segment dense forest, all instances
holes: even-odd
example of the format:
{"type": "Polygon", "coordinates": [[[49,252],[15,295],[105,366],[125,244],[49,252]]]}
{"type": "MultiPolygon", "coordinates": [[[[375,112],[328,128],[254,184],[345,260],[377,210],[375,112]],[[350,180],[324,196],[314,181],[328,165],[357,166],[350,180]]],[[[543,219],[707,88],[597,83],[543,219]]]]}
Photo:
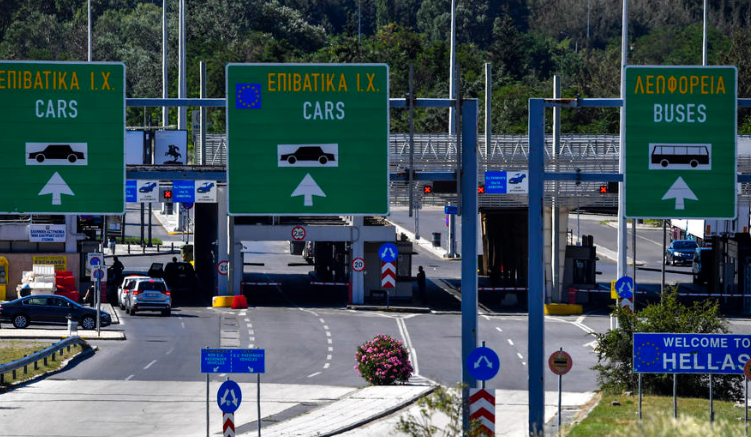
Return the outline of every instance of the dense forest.
{"type": "MultiPolygon", "coordinates": [[[[403,97],[407,93],[409,65],[413,63],[416,97],[448,97],[450,45],[451,0],[186,0],[186,26],[189,97],[199,97],[199,60],[207,63],[208,97],[224,97],[224,65],[231,62],[389,63],[391,97],[403,97]]],[[[525,133],[527,128],[527,98],[552,96],[552,75],[561,75],[564,97],[615,97],[619,96],[622,0],[457,0],[457,53],[463,97],[484,99],[485,82],[484,63],[492,63],[493,100],[492,105],[493,133],[525,133]]],[[[92,0],[93,61],[121,61],[127,64],[127,97],[161,97],[162,0],[92,0]]],[[[0,59],[83,61],[87,60],[87,0],[2,0],[0,10],[0,59]]],[[[701,65],[703,0],[630,0],[629,5],[629,65],[701,65]]],[[[751,97],[751,3],[747,0],[709,0],[708,64],[738,66],[740,97],[751,97]]],[[[611,109],[582,109],[562,112],[564,133],[618,133],[618,112],[611,109]]],[[[177,97],[178,0],[167,0],[170,97],[177,97]]],[[[445,132],[449,117],[445,110],[417,110],[415,126],[417,133],[445,132]]],[[[160,111],[128,108],[128,126],[161,125],[160,111]]],[[[407,132],[408,120],[402,109],[391,113],[392,132],[407,132]]],[[[224,131],[224,110],[209,110],[210,130],[224,131]]],[[[751,134],[751,111],[739,110],[739,132],[751,134]]],[[[169,121],[175,123],[174,111],[169,121]]]]}

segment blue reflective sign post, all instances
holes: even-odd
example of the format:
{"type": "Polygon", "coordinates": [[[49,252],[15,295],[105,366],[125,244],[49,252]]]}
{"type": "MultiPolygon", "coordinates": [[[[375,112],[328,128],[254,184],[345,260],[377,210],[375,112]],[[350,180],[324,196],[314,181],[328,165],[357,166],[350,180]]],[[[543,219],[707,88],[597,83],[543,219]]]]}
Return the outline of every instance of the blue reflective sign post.
{"type": "Polygon", "coordinates": [[[475,380],[485,381],[491,379],[497,375],[500,367],[500,363],[498,355],[491,349],[483,346],[475,349],[468,355],[466,365],[469,372],[475,380]]]}
{"type": "Polygon", "coordinates": [[[235,412],[240,406],[242,399],[242,392],[240,386],[235,381],[227,380],[221,385],[217,394],[217,402],[222,412],[231,414],[235,412]]]}
{"type": "Polygon", "coordinates": [[[627,276],[623,276],[616,281],[615,286],[615,290],[619,297],[625,299],[629,299],[633,297],[635,293],[635,286],[633,278],[627,276]]]}
{"type": "Polygon", "coordinates": [[[719,334],[694,334],[656,333],[634,333],[633,342],[633,371],[637,373],[710,374],[744,374],[744,364],[751,358],[751,335],[719,334]]]}
{"type": "Polygon", "coordinates": [[[398,250],[395,244],[391,243],[384,243],[379,247],[378,254],[381,261],[389,263],[397,260],[398,250]]]}

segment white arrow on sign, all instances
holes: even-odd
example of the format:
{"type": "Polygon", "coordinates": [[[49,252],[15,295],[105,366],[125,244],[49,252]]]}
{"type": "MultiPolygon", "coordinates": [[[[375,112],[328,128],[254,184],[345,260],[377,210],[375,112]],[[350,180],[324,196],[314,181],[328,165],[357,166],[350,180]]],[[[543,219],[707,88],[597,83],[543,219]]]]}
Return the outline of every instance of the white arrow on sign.
{"type": "Polygon", "coordinates": [[[487,367],[492,369],[492,362],[484,355],[482,355],[474,364],[474,368],[478,368],[483,359],[484,361],[485,359],[486,365],[487,367]]]}
{"type": "Polygon", "coordinates": [[[678,177],[677,179],[662,198],[662,200],[675,199],[675,209],[682,210],[685,208],[684,199],[695,200],[699,200],[681,177],[678,177]]]}
{"type": "Polygon", "coordinates": [[[325,193],[321,189],[314,180],[309,173],[308,173],[294,191],[291,195],[291,197],[300,196],[304,196],[304,206],[313,206],[313,201],[312,196],[326,197],[325,193]]]}
{"type": "Polygon", "coordinates": [[[57,171],[53,175],[38,194],[40,195],[52,194],[52,205],[61,205],[61,195],[64,194],[74,196],[76,196],[67,184],[59,174],[57,171]]]}

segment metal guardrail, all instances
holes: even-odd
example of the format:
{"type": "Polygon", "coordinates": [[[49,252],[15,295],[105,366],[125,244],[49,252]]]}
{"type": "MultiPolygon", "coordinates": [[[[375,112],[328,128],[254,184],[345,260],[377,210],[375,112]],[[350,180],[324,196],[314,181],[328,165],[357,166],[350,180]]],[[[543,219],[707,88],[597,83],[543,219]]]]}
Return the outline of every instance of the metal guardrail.
{"type": "Polygon", "coordinates": [[[80,336],[72,336],[46,348],[18,360],[8,363],[0,365],[0,385],[4,384],[5,374],[12,373],[12,379],[16,379],[16,374],[17,370],[23,368],[24,374],[28,373],[28,366],[33,365],[35,370],[37,370],[39,361],[43,361],[46,367],[49,358],[55,362],[57,353],[61,356],[64,348],[69,352],[71,347],[76,344],[88,345],[80,336]]]}

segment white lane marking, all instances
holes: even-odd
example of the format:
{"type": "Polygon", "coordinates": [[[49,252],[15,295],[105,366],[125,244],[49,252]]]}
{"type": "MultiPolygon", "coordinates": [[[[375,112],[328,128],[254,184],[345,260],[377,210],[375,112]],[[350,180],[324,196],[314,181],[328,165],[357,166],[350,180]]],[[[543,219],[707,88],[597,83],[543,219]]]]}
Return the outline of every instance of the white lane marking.
{"type": "Polygon", "coordinates": [[[500,332],[503,332],[501,328],[500,327],[496,327],[495,329],[500,332]]]}
{"type": "Polygon", "coordinates": [[[157,362],[157,360],[154,360],[152,361],[143,368],[145,370],[149,369],[151,366],[157,362]]]}
{"type": "Polygon", "coordinates": [[[254,335],[254,330],[250,329],[248,331],[249,335],[254,335]]]}
{"type": "Polygon", "coordinates": [[[413,376],[419,376],[419,365],[416,350],[413,345],[406,326],[405,319],[397,316],[396,320],[397,326],[406,348],[410,356],[410,360],[413,367],[413,376]]]}
{"type": "Polygon", "coordinates": [[[252,344],[249,344],[249,349],[253,349],[254,348],[254,344],[250,343],[252,344]]]}
{"type": "Polygon", "coordinates": [[[131,375],[126,378],[125,377],[125,381],[128,381],[132,379],[135,375],[131,375]]]}
{"type": "Polygon", "coordinates": [[[560,322],[565,323],[571,324],[588,333],[592,333],[595,332],[593,329],[587,326],[582,323],[586,316],[581,316],[574,321],[574,322],[556,317],[546,316],[547,319],[560,322]]]}
{"type": "Polygon", "coordinates": [[[329,330],[329,327],[326,325],[323,326],[325,330],[329,330]]]}
{"type": "Polygon", "coordinates": [[[597,346],[597,341],[591,341],[591,342],[584,344],[583,347],[592,347],[590,348],[595,349],[597,346]]]}
{"type": "Polygon", "coordinates": [[[326,331],[326,335],[327,337],[331,337],[331,335],[330,331],[326,331]]]}
{"type": "Polygon", "coordinates": [[[517,355],[519,359],[523,360],[523,357],[521,353],[517,352],[517,355]]]}
{"type": "Polygon", "coordinates": [[[511,339],[507,339],[508,343],[512,346],[514,346],[514,344],[512,340],[511,339]]]}
{"type": "Polygon", "coordinates": [[[490,319],[490,317],[486,315],[483,314],[482,317],[489,321],[490,319]]]}
{"type": "Polygon", "coordinates": [[[526,362],[522,362],[522,365],[526,366],[528,364],[526,362]]]}
{"type": "Polygon", "coordinates": [[[248,313],[245,312],[247,311],[245,310],[241,311],[237,314],[240,316],[244,316],[248,313]]]}
{"type": "Polygon", "coordinates": [[[250,322],[250,319],[246,317],[245,319],[244,317],[244,321],[246,322],[250,322]]]}
{"type": "Polygon", "coordinates": [[[326,360],[330,360],[332,359],[332,355],[330,354],[328,354],[326,360]]]}
{"type": "Polygon", "coordinates": [[[330,362],[329,364],[328,362],[324,364],[323,368],[325,369],[329,368],[330,364],[330,362]]]}
{"type": "Polygon", "coordinates": [[[333,347],[329,346],[328,349],[328,351],[333,352],[333,347]]]}
{"type": "Polygon", "coordinates": [[[330,338],[328,338],[328,344],[332,344],[332,339],[330,338]]]}
{"type": "Polygon", "coordinates": [[[173,348],[171,348],[166,352],[166,356],[167,355],[171,354],[174,350],[174,346],[173,348]]]}
{"type": "Polygon", "coordinates": [[[249,337],[248,340],[249,341],[253,342],[255,341],[255,337],[249,337]]]}
{"type": "Polygon", "coordinates": [[[325,324],[325,320],[323,318],[319,318],[319,321],[323,324],[325,324]]]}
{"type": "Polygon", "coordinates": [[[306,377],[310,378],[318,375],[322,373],[320,372],[316,372],[314,373],[309,375],[306,377]]]}

